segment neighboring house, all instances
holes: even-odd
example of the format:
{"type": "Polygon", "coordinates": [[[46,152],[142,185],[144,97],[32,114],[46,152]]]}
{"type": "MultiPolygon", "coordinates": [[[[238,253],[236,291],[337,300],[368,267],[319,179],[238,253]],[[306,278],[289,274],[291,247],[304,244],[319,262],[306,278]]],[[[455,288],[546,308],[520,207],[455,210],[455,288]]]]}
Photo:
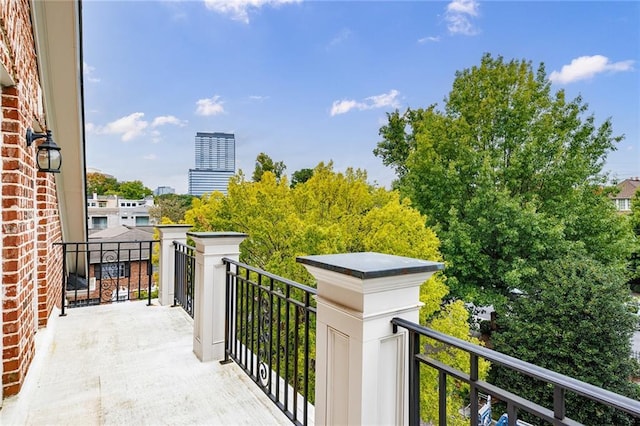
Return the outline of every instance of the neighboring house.
{"type": "Polygon", "coordinates": [[[2,398],[13,395],[20,391],[37,349],[35,339],[38,328],[46,326],[61,304],[62,254],[60,246],[54,244],[63,240],[81,241],[86,239],[83,111],[80,10],[80,3],[72,1],[8,0],[0,2],[0,87],[2,104],[0,146],[1,159],[0,166],[0,254],[1,299],[0,307],[1,329],[0,334],[2,398]],[[28,128],[38,133],[51,130],[53,139],[60,148],[63,159],[60,174],[39,172],[36,165],[36,150],[45,140],[38,140],[27,147],[26,136],[28,128]]]}
{"type": "Polygon", "coordinates": [[[635,177],[626,179],[617,185],[619,192],[614,196],[612,198],[617,210],[624,213],[631,211],[631,200],[640,187],[640,177],[635,177]]]}
{"type": "Polygon", "coordinates": [[[153,231],[153,227],[135,227],[119,226],[117,227],[91,232],[87,244],[67,246],[68,253],[77,250],[82,250],[81,255],[86,255],[89,264],[88,279],[76,275],[69,277],[67,283],[66,300],[70,307],[90,305],[95,305],[111,301],[123,301],[144,298],[149,288],[154,286],[152,276],[153,272],[151,262],[153,231]]]}
{"type": "Polygon", "coordinates": [[[149,208],[155,205],[152,196],[139,200],[132,200],[120,198],[114,195],[110,195],[100,196],[94,193],[92,198],[87,199],[88,221],[88,230],[111,228],[125,226],[145,226],[154,225],[155,221],[150,217],[149,208]]]}

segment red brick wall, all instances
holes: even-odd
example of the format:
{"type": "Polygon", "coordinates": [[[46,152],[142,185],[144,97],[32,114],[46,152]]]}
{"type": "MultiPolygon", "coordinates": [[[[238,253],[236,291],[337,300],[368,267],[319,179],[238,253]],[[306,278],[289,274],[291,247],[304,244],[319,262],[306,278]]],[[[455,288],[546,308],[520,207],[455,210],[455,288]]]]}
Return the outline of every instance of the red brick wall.
{"type": "Polygon", "coordinates": [[[60,281],[61,255],[58,250],[52,250],[52,243],[60,240],[61,230],[53,176],[36,172],[35,161],[35,146],[25,147],[25,130],[36,122],[44,127],[44,119],[41,115],[41,101],[35,48],[28,0],[8,0],[0,3],[0,63],[10,76],[15,84],[1,88],[1,104],[2,108],[0,149],[1,207],[2,293],[2,381],[3,397],[15,394],[20,390],[35,351],[34,338],[37,327],[45,324],[61,290],[55,288],[56,280],[60,281]]]}

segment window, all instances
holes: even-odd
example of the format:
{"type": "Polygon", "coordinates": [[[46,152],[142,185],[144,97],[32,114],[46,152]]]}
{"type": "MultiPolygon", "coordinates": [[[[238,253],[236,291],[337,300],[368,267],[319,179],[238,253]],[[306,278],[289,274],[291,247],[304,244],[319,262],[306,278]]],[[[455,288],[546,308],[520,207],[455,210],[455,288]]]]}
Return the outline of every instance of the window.
{"type": "Polygon", "coordinates": [[[107,217],[101,216],[97,217],[93,217],[91,218],[92,226],[93,229],[106,229],[107,227],[107,217]]]}
{"type": "Polygon", "coordinates": [[[105,201],[99,201],[98,203],[98,207],[105,208],[107,207],[107,202],[105,201]]]}
{"type": "Polygon", "coordinates": [[[630,199],[615,199],[615,203],[617,210],[622,211],[629,211],[631,210],[630,199]]]}
{"type": "Polygon", "coordinates": [[[136,216],[135,219],[135,225],[138,226],[145,226],[149,225],[149,216],[136,216]]]}
{"type": "Polygon", "coordinates": [[[101,280],[123,278],[127,278],[130,274],[130,266],[128,262],[113,262],[111,263],[103,263],[96,265],[95,270],[96,279],[101,280]]]}

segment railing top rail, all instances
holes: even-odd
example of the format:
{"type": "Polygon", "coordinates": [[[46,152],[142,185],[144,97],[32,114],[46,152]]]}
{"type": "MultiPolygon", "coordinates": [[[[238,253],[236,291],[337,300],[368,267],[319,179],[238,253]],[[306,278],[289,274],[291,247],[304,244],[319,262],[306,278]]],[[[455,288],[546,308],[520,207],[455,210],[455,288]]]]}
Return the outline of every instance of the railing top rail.
{"type": "Polygon", "coordinates": [[[101,241],[96,240],[92,241],[67,242],[56,242],[52,245],[62,245],[60,246],[69,245],[90,245],[95,244],[93,245],[106,244],[124,244],[147,243],[159,243],[161,240],[103,240],[101,241]]]}
{"type": "Polygon", "coordinates": [[[222,258],[223,262],[233,264],[237,266],[241,267],[260,274],[267,277],[278,281],[290,286],[294,287],[312,294],[317,296],[317,289],[282,277],[275,275],[256,267],[251,266],[247,264],[227,258],[222,258]]]}
{"type": "Polygon", "coordinates": [[[541,379],[570,391],[640,417],[640,402],[596,386],[561,374],[536,365],[501,353],[439,332],[401,318],[393,318],[391,322],[396,325],[460,349],[488,360],[494,363],[500,364],[537,379],[541,379]]]}
{"type": "Polygon", "coordinates": [[[172,242],[174,246],[186,248],[191,249],[195,249],[195,247],[175,240],[172,242]]]}

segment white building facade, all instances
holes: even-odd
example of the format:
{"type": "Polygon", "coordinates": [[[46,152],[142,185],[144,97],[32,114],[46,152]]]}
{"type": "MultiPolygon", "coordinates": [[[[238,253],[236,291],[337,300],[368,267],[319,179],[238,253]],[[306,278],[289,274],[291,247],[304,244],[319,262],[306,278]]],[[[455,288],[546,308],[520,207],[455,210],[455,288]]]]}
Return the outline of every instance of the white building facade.
{"type": "Polygon", "coordinates": [[[87,200],[88,223],[88,230],[95,230],[126,226],[134,227],[137,226],[150,226],[156,224],[149,214],[149,208],[154,206],[153,196],[138,200],[132,200],[121,198],[115,195],[101,196],[93,194],[92,198],[87,200]]]}

